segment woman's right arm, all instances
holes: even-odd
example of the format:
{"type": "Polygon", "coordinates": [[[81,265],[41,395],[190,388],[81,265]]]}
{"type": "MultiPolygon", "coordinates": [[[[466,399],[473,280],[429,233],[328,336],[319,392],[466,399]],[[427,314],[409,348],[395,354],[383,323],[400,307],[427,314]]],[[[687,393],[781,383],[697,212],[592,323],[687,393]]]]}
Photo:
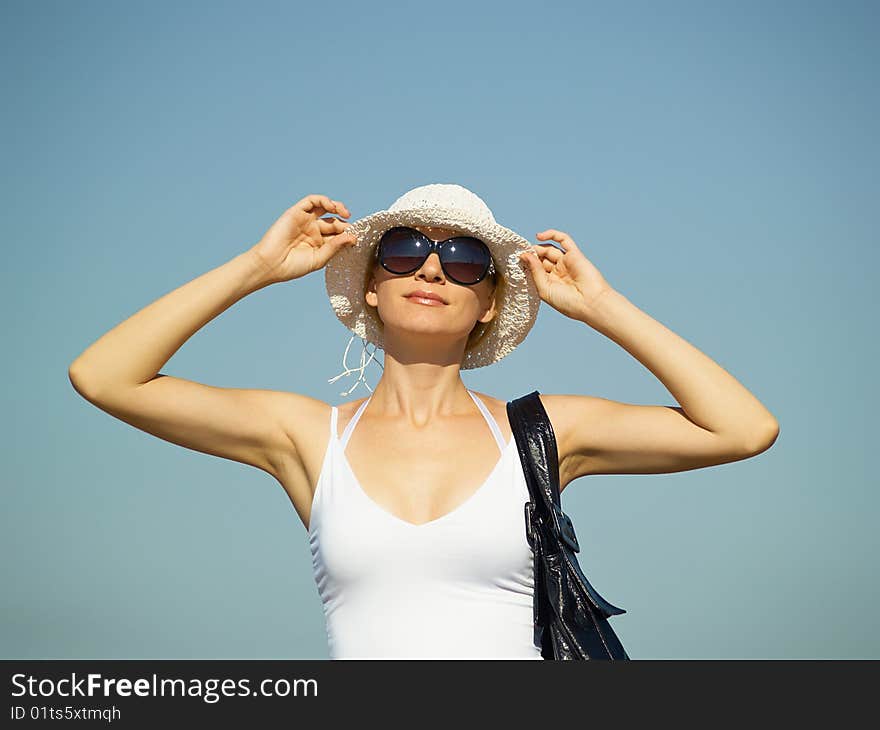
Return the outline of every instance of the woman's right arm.
{"type": "Polygon", "coordinates": [[[69,368],[70,383],[84,398],[107,413],[157,437],[194,450],[253,465],[277,477],[281,458],[296,447],[282,420],[291,413],[313,408],[316,401],[306,396],[266,390],[215,387],[161,373],[160,369],[195,332],[242,298],[270,284],[295,279],[322,267],[341,247],[355,243],[354,235],[346,232],[351,225],[337,218],[319,218],[325,213],[350,216],[344,204],[321,195],[309,195],[284,212],[256,246],[156,300],[104,334],[73,361],[69,368]]]}

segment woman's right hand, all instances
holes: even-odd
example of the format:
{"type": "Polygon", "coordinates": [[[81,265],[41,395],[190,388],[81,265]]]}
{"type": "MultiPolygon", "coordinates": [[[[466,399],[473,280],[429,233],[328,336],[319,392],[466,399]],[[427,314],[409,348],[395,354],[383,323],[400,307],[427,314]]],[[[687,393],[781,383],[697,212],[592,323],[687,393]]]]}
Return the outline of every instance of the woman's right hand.
{"type": "Polygon", "coordinates": [[[324,214],[336,214],[344,218],[350,217],[350,213],[345,205],[324,195],[313,194],[303,198],[285,211],[251,250],[263,267],[272,284],[299,278],[324,266],[343,246],[355,244],[357,240],[354,234],[347,232],[352,224],[334,217],[322,218],[324,214]]]}

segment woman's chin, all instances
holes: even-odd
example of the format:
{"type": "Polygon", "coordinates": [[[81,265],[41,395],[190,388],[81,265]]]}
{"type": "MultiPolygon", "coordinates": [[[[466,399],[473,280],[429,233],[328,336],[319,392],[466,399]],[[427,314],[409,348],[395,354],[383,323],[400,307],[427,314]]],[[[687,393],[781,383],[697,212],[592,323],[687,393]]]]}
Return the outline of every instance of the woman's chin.
{"type": "Polygon", "coordinates": [[[428,337],[449,339],[451,341],[467,336],[467,332],[462,333],[454,330],[450,330],[448,321],[441,322],[435,317],[421,315],[407,318],[405,322],[395,325],[390,325],[387,321],[385,325],[386,339],[391,331],[399,338],[424,336],[428,337]]]}

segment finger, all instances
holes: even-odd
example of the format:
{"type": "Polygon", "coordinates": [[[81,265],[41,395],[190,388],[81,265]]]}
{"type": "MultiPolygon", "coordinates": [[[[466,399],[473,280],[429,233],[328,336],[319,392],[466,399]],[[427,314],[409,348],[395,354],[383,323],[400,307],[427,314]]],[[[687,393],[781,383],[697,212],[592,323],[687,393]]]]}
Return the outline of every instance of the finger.
{"type": "Polygon", "coordinates": [[[322,212],[333,212],[335,208],[334,202],[327,196],[318,194],[306,196],[306,203],[303,208],[307,212],[314,212],[319,214],[322,212]]]}
{"type": "Polygon", "coordinates": [[[325,195],[313,194],[307,196],[300,201],[302,210],[306,212],[310,212],[320,216],[326,213],[334,213],[344,217],[350,217],[350,213],[346,206],[342,202],[333,200],[325,195]]]}
{"type": "Polygon", "coordinates": [[[559,243],[560,245],[566,253],[571,250],[576,249],[576,245],[572,238],[567,234],[556,229],[548,229],[536,235],[539,238],[548,238],[559,243]]]}
{"type": "Polygon", "coordinates": [[[326,229],[321,229],[322,237],[339,237],[339,244],[357,244],[357,236],[351,231],[352,225],[334,218],[334,222],[326,226],[326,229]]]}
{"type": "Polygon", "coordinates": [[[356,240],[352,234],[345,232],[331,237],[318,248],[314,249],[314,254],[318,267],[323,267],[340,249],[352,245],[356,240]]]}
{"type": "Polygon", "coordinates": [[[304,197],[295,207],[299,207],[304,212],[321,215],[327,212],[331,212],[331,201],[327,196],[315,194],[311,194],[304,197]]]}
{"type": "Polygon", "coordinates": [[[538,292],[543,298],[546,287],[547,274],[543,269],[537,256],[534,251],[531,250],[520,253],[520,259],[526,262],[536,286],[538,292]]]}
{"type": "Polygon", "coordinates": [[[323,235],[340,233],[352,227],[352,224],[348,223],[337,218],[321,218],[316,222],[320,231],[323,235]]]}
{"type": "Polygon", "coordinates": [[[548,260],[554,263],[556,263],[564,258],[564,252],[552,244],[545,244],[534,247],[534,249],[539,258],[543,260],[548,260]]]}
{"type": "Polygon", "coordinates": [[[353,245],[357,244],[357,238],[354,233],[347,230],[340,231],[331,231],[326,233],[322,233],[321,248],[329,247],[340,247],[353,245]]]}

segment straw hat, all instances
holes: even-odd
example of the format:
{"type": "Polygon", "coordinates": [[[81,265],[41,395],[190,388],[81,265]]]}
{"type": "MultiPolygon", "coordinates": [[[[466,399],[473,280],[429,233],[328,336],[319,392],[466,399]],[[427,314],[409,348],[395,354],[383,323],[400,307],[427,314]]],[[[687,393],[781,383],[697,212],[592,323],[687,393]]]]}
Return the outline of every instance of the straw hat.
{"type": "MultiPolygon", "coordinates": [[[[375,260],[375,248],[383,233],[394,226],[425,226],[449,228],[460,234],[471,235],[483,241],[489,248],[497,271],[496,300],[497,314],[489,323],[480,323],[469,340],[460,369],[473,369],[497,362],[511,352],[523,341],[536,320],[541,300],[525,263],[519,259],[520,253],[532,249],[532,244],[517,233],[497,223],[489,207],[474,193],[460,185],[436,183],[417,187],[404,193],[386,210],[380,210],[352,223],[348,231],[356,236],[357,242],[338,251],[325,265],[325,285],[334,313],[344,325],[364,342],[364,353],[369,342],[376,348],[384,348],[382,323],[375,308],[367,305],[364,299],[365,288],[375,260]]],[[[362,353],[360,367],[350,370],[345,363],[351,339],[342,360],[346,370],[328,382],[360,369],[362,375],[367,363],[362,353]]]]}

